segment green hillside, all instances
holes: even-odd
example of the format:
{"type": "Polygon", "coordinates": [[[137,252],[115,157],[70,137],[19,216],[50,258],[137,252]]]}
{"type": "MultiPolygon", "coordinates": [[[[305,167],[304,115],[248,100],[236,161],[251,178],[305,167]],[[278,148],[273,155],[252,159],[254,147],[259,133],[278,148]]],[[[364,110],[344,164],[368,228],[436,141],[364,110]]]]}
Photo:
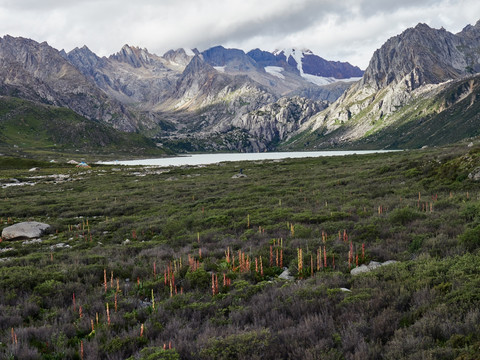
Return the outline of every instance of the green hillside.
{"type": "Polygon", "coordinates": [[[363,149],[375,148],[400,149],[409,149],[420,148],[424,146],[438,146],[450,144],[463,140],[480,136],[480,129],[479,125],[480,113],[480,75],[448,84],[435,95],[425,94],[417,97],[404,106],[400,108],[388,118],[389,125],[384,124],[385,119],[377,120],[378,124],[375,128],[367,133],[365,137],[350,143],[342,143],[338,145],[338,140],[352,127],[357,126],[364,120],[361,113],[355,117],[354,121],[350,122],[330,133],[324,134],[322,128],[317,131],[306,131],[281,146],[282,149],[298,149],[330,148],[335,147],[363,149]]]}
{"type": "Polygon", "coordinates": [[[139,134],[126,133],[120,132],[106,125],[93,121],[84,118],[69,109],[49,106],[11,97],[0,97],[0,150],[6,154],[45,152],[90,154],[95,153],[123,153],[135,155],[149,154],[156,155],[166,154],[164,150],[157,147],[153,141],[139,134]]]}

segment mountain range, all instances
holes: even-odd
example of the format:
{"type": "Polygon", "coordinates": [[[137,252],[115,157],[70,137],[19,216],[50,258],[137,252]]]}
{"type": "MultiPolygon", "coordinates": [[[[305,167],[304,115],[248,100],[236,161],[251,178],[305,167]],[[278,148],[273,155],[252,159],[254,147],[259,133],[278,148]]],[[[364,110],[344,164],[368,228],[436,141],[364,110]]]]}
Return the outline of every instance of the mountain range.
{"type": "MultiPolygon", "coordinates": [[[[86,46],[68,52],[56,50],[44,42],[6,36],[0,39],[0,102],[14,97],[42,107],[65,108],[90,121],[107,125],[114,131],[137,133],[150,139],[152,143],[178,151],[216,151],[220,150],[259,151],[279,149],[306,149],[340,147],[374,147],[401,148],[446,143],[477,135],[476,121],[480,62],[480,22],[473,26],[469,25],[457,34],[420,24],[390,39],[375,52],[365,72],[348,63],[328,61],[307,50],[285,49],[272,52],[255,49],[248,52],[217,46],[204,51],[185,49],[170,50],[161,56],[150,53],[147,49],[126,45],[116,53],[106,57],[99,57],[86,46]]],[[[0,112],[0,130],[6,116],[0,112]]],[[[8,144],[14,141],[3,136],[0,140],[8,144]]]]}

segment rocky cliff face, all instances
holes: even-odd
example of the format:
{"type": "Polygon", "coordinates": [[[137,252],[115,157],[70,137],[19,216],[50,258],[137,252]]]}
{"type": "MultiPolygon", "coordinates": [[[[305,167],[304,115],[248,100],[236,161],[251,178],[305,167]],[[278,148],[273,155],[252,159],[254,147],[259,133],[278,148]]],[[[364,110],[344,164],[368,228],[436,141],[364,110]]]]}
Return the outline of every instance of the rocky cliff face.
{"type": "Polygon", "coordinates": [[[145,49],[125,45],[119,52],[107,58],[99,58],[86,47],[76,48],[67,54],[68,60],[109,96],[127,105],[134,105],[137,110],[148,111],[166,98],[169,90],[175,83],[183,69],[178,63],[172,64],[168,61],[158,56],[151,54],[145,49]]]}
{"type": "Polygon", "coordinates": [[[0,39],[0,90],[3,95],[14,95],[26,99],[59,106],[68,107],[86,118],[107,122],[117,128],[126,131],[133,131],[135,127],[134,117],[119,103],[109,98],[73,66],[63,58],[61,54],[44,42],[40,44],[28,39],[6,36],[0,39]]]}
{"type": "Polygon", "coordinates": [[[433,29],[424,24],[420,24],[390,39],[379,49],[375,52],[361,81],[355,84],[336,101],[331,107],[315,116],[303,126],[302,131],[310,129],[325,135],[337,131],[338,137],[329,139],[336,144],[343,144],[360,139],[364,136],[388,126],[392,126],[397,119],[395,115],[402,107],[449,81],[461,78],[480,70],[480,21],[474,26],[467,26],[461,33],[453,34],[443,29],[433,29]]]}
{"type": "Polygon", "coordinates": [[[235,119],[231,125],[248,132],[250,145],[253,151],[273,150],[277,144],[288,139],[311,117],[328,106],[328,102],[324,101],[313,101],[305,98],[296,97],[292,98],[282,98],[273,104],[269,104],[247,114],[235,119]]]}
{"type": "MultiPolygon", "coordinates": [[[[343,92],[348,85],[341,83],[324,88],[305,78],[292,57],[258,51],[247,54],[241,50],[229,49],[219,46],[203,51],[179,49],[169,51],[162,56],[152,54],[146,49],[126,45],[116,53],[108,57],[99,57],[85,46],[74,49],[68,53],[55,50],[45,43],[39,44],[34,41],[6,36],[0,43],[0,94],[9,94],[27,99],[70,108],[82,116],[108,123],[124,131],[142,131],[157,139],[194,137],[206,143],[226,140],[225,149],[271,149],[272,145],[288,137],[288,132],[295,130],[325,105],[314,100],[327,98],[333,100],[343,92]],[[271,109],[264,107],[275,103],[281,97],[288,97],[271,109]],[[271,115],[260,117],[259,108],[271,115]],[[228,142],[227,138],[243,139],[239,142],[228,142]],[[277,108],[282,111],[275,117],[272,111],[277,108]],[[312,100],[300,100],[298,96],[306,97],[312,100]]],[[[306,61],[304,65],[311,68],[317,65],[306,61]]],[[[313,54],[304,54],[303,58],[313,58],[313,54]]],[[[330,62],[322,61],[325,66],[330,62]]]]}

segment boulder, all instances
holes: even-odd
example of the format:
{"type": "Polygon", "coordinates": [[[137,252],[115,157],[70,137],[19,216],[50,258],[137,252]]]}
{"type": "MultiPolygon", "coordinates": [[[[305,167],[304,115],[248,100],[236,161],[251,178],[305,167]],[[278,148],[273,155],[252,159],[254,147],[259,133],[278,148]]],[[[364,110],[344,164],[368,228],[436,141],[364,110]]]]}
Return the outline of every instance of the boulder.
{"type": "Polygon", "coordinates": [[[2,239],[6,240],[10,240],[30,238],[36,238],[41,237],[44,233],[50,229],[50,225],[44,223],[36,222],[23,222],[4,228],[2,232],[2,239]]]}
{"type": "Polygon", "coordinates": [[[475,170],[470,173],[469,172],[468,178],[474,181],[480,181],[480,168],[476,168],[475,170]]]}
{"type": "Polygon", "coordinates": [[[233,174],[232,179],[243,178],[247,178],[247,175],[246,175],[242,173],[239,173],[234,175],[233,174]]]}
{"type": "Polygon", "coordinates": [[[284,270],[278,277],[285,280],[292,281],[295,279],[294,276],[291,275],[289,270],[287,269],[289,268],[284,268],[284,270]]]}
{"type": "Polygon", "coordinates": [[[361,266],[354,268],[350,271],[351,275],[359,275],[357,274],[368,272],[373,270],[379,267],[388,265],[396,263],[398,261],[393,260],[389,260],[383,263],[372,261],[367,265],[363,264],[361,266]]]}

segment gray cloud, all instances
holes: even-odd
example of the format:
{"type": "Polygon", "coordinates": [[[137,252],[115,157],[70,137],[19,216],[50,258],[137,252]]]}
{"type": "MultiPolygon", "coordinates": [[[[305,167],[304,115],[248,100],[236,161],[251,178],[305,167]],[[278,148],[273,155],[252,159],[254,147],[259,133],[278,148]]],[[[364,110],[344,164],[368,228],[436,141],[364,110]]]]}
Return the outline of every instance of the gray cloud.
{"type": "Polygon", "coordinates": [[[8,34],[33,38],[38,41],[47,41],[56,48],[69,50],[77,46],[86,45],[102,56],[117,52],[124,43],[145,47],[160,55],[171,48],[186,47],[196,47],[201,50],[219,44],[249,50],[256,47],[269,50],[280,47],[291,47],[308,48],[327,59],[348,61],[365,68],[374,50],[379,47],[390,37],[419,22],[424,22],[434,27],[444,26],[447,30],[458,31],[469,23],[475,23],[480,12],[480,5],[477,0],[362,0],[272,0],[260,2],[256,0],[140,0],[134,2],[130,0],[0,0],[0,35],[8,34]]]}

